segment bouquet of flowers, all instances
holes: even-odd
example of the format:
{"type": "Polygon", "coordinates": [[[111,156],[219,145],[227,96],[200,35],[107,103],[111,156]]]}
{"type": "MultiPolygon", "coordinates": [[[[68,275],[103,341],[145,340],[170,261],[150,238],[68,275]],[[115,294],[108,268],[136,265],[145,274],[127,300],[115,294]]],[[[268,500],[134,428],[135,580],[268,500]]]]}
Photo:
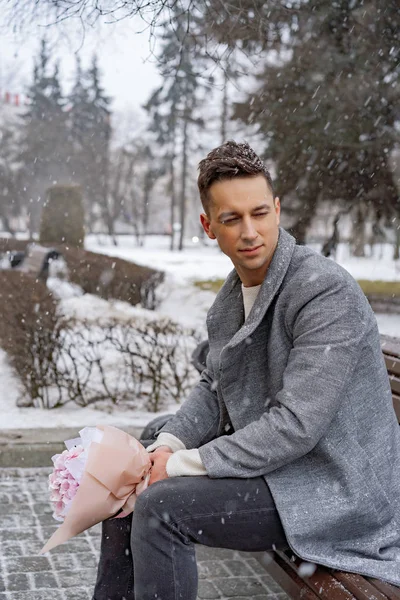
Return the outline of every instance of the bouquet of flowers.
{"type": "Polygon", "coordinates": [[[62,523],[39,553],[43,554],[92,526],[110,517],[114,516],[122,509],[118,517],[126,516],[133,511],[136,497],[147,488],[150,475],[151,463],[148,453],[139,441],[123,431],[111,426],[84,427],[79,433],[81,437],[64,442],[68,450],[52,457],[54,469],[49,477],[50,499],[54,507],[53,517],[62,523]]]}

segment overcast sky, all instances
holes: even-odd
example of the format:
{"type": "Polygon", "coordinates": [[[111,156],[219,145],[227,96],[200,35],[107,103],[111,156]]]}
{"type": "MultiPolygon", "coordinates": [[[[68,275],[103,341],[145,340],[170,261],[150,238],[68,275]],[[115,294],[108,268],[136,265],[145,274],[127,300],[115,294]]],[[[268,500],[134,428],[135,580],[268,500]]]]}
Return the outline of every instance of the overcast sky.
{"type": "MultiPolygon", "coordinates": [[[[140,107],[146,102],[151,92],[162,83],[157,71],[155,37],[150,35],[149,27],[139,18],[127,18],[115,23],[98,23],[95,28],[88,28],[83,32],[80,22],[70,19],[62,24],[47,26],[43,23],[30,24],[21,31],[6,25],[4,15],[0,12],[0,91],[3,98],[5,92],[23,95],[27,85],[32,81],[34,59],[38,56],[41,39],[46,36],[51,50],[52,62],[59,60],[62,86],[64,93],[68,93],[73,83],[76,65],[76,56],[80,55],[83,68],[89,67],[94,52],[98,57],[102,77],[101,81],[107,93],[112,99],[114,142],[118,144],[124,143],[145,129],[145,114],[140,107]]],[[[251,141],[248,128],[244,131],[243,127],[230,123],[228,136],[239,140],[244,136],[251,141]]],[[[207,127],[205,146],[212,147],[220,142],[217,123],[214,129],[207,127]]],[[[210,97],[207,109],[209,118],[220,113],[220,100],[217,93],[210,97]]],[[[244,88],[248,90],[250,83],[247,77],[244,88]]],[[[236,93],[230,85],[230,93],[236,93]]]]}
{"type": "Polygon", "coordinates": [[[81,57],[83,67],[88,66],[95,51],[98,55],[99,63],[103,76],[102,81],[108,95],[113,98],[112,108],[117,111],[136,110],[145,102],[151,92],[160,82],[157,72],[155,59],[152,55],[154,45],[149,38],[149,32],[142,21],[135,19],[128,19],[112,24],[102,24],[83,33],[78,22],[70,21],[67,25],[46,27],[40,24],[30,25],[28,29],[21,32],[13,32],[10,27],[1,26],[0,75],[0,87],[2,91],[23,94],[26,84],[31,81],[34,58],[38,55],[41,39],[45,34],[49,41],[54,59],[59,59],[63,86],[67,92],[73,80],[75,65],[75,59],[78,52],[81,57]]]}

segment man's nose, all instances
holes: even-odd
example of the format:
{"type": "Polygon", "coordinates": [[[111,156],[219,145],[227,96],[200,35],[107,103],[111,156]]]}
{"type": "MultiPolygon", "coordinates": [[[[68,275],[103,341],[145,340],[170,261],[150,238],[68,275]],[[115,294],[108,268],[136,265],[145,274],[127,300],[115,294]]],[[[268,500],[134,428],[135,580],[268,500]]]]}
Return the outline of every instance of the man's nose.
{"type": "Polygon", "coordinates": [[[251,219],[244,219],[242,223],[242,228],[241,235],[242,239],[247,240],[252,240],[256,239],[258,235],[253,222],[251,219]]]}

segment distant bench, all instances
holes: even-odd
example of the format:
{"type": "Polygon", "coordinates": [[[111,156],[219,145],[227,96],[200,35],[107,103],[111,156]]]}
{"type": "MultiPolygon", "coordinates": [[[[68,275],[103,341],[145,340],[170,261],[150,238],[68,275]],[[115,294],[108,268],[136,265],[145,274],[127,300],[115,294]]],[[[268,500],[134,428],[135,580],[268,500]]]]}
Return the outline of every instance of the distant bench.
{"type": "MultiPolygon", "coordinates": [[[[294,555],[291,550],[256,553],[251,553],[263,566],[268,573],[283,589],[291,599],[314,600],[400,600],[400,589],[376,579],[331,569],[318,565],[314,573],[307,577],[300,575],[304,561],[294,555]]],[[[391,386],[393,403],[398,422],[400,423],[400,340],[381,335],[382,348],[391,386]]]]}
{"type": "Polygon", "coordinates": [[[31,243],[27,247],[25,252],[11,252],[9,258],[11,267],[23,272],[32,274],[38,278],[46,280],[49,272],[49,266],[51,261],[60,258],[61,254],[57,249],[45,247],[39,244],[31,243]]]}

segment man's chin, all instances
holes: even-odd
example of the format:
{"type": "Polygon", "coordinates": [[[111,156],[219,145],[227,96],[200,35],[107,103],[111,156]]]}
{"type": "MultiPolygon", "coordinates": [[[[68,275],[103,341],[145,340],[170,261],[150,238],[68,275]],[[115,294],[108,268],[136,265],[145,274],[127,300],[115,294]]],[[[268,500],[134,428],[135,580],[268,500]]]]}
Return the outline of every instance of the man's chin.
{"type": "Polygon", "coordinates": [[[266,258],[263,254],[257,253],[258,254],[250,255],[245,255],[241,254],[240,257],[240,262],[244,265],[248,266],[251,268],[258,268],[261,266],[266,262],[266,258]]]}
{"type": "Polygon", "coordinates": [[[245,270],[252,271],[262,269],[265,264],[265,262],[267,261],[258,259],[259,260],[251,260],[245,261],[241,260],[240,267],[245,270]]]}

